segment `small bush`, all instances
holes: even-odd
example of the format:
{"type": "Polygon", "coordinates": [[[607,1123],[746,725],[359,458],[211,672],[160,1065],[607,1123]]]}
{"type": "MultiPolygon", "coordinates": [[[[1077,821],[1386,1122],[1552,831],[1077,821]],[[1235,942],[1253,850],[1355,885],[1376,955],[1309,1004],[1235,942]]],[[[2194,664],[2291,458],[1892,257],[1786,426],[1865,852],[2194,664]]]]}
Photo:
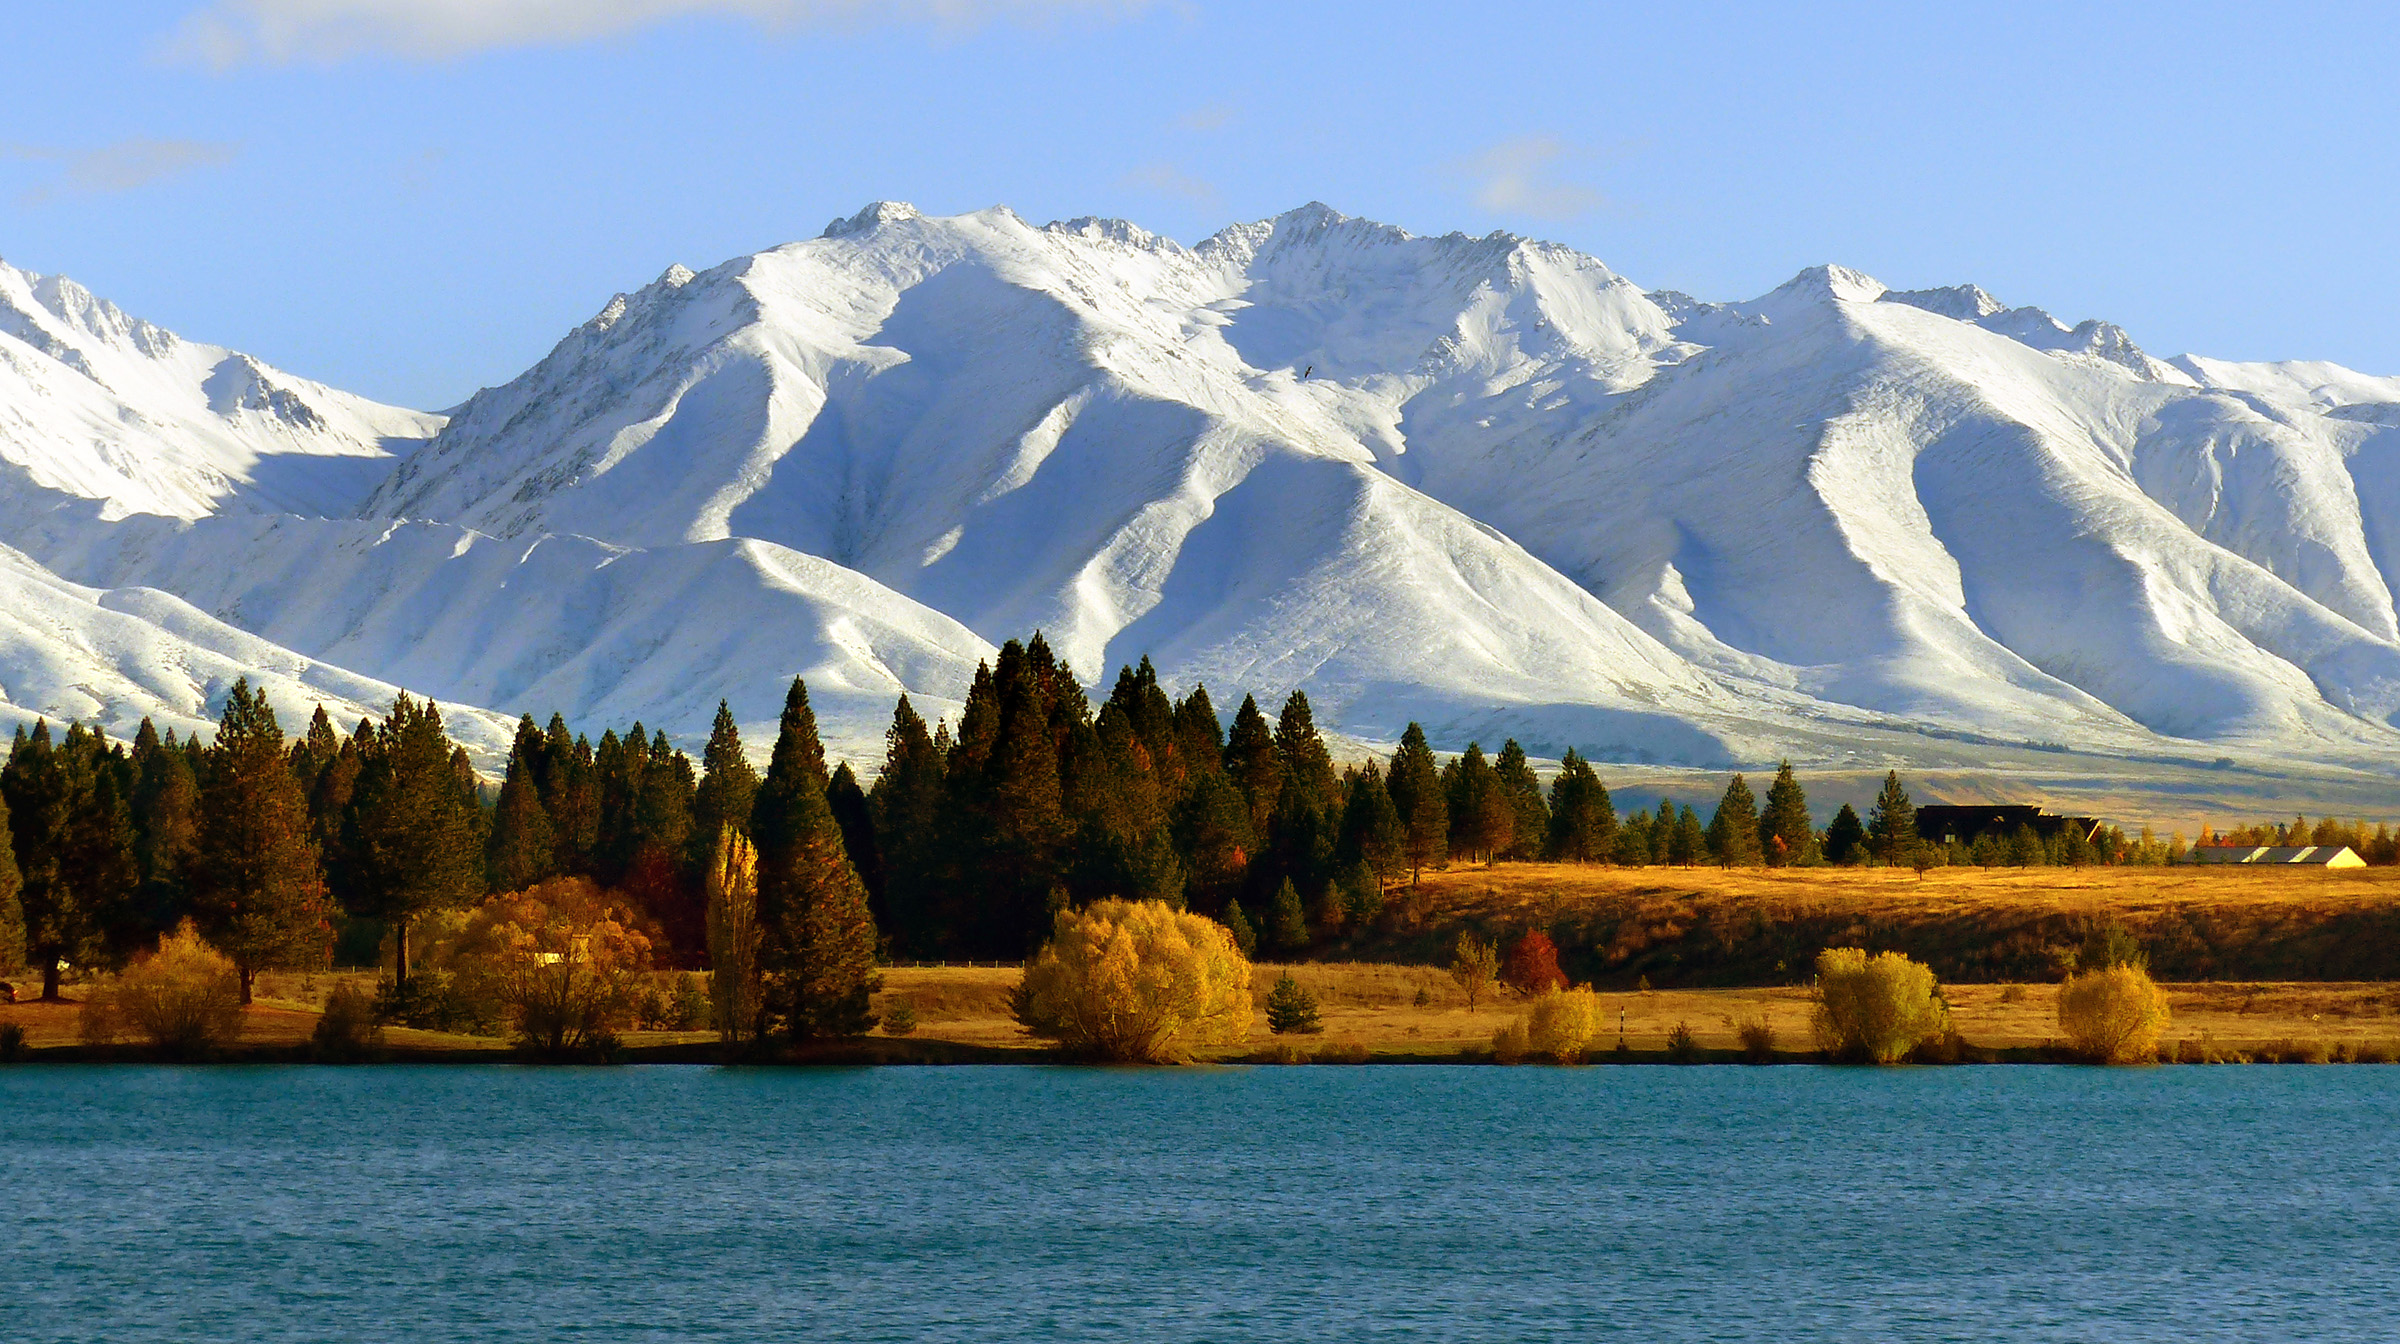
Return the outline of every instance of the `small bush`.
{"type": "Polygon", "coordinates": [[[1025,970],[1015,1002],[1018,1021],[1030,1031],[1080,1053],[1121,1062],[1169,1062],[1188,1057],[1195,1048],[1237,1044],[1247,1039],[1252,1027],[1251,969],[1223,924],[1175,910],[1158,900],[1131,902],[1111,898],[1079,911],[1059,910],[1050,940],[1025,970]]]}
{"type": "Polygon", "coordinates": [[[383,1026],[376,1018],[373,1001],[353,983],[344,980],[334,988],[323,1003],[320,1017],[311,1035],[311,1055],[322,1062],[357,1063],[381,1054],[384,1044],[383,1026]]]}
{"type": "Polygon", "coordinates": [[[1499,957],[1493,944],[1476,938],[1472,933],[1462,931],[1458,938],[1449,970],[1452,977],[1459,985],[1466,996],[1470,1012],[1474,1011],[1481,996],[1499,973],[1499,957]]]}
{"type": "Polygon", "coordinates": [[[2057,1010],[2059,1025],[2076,1053],[2096,1064],[2126,1064],[2152,1061],[2156,1057],[2158,1040],[2170,1017],[2166,996],[2142,966],[2132,961],[2120,961],[2108,967],[2070,976],[2059,989],[2057,1010]]]}
{"type": "Polygon", "coordinates": [[[188,920],[177,932],[162,938],[156,950],[141,956],[113,981],[93,987],[84,1004],[80,1026],[86,1043],[107,1044],[126,1032],[140,1037],[172,1059],[200,1059],[237,1037],[241,1026],[240,977],[232,962],[205,943],[188,920]]]}
{"type": "Polygon", "coordinates": [[[1421,1008],[1430,1006],[1433,1000],[1429,988],[1421,985],[1417,989],[1413,999],[1414,1006],[1421,1008]]]}
{"type": "Polygon", "coordinates": [[[2020,984],[2010,984],[2003,989],[2000,998],[2000,1003],[2012,1005],[2024,1002],[2027,996],[2026,987],[2020,984]]]}
{"type": "Polygon", "coordinates": [[[2353,1053],[2354,1062],[2362,1064],[2389,1064],[2395,1061],[2395,1048],[2389,1044],[2373,1042],[2362,1042],[2355,1047],[2353,1053]]]}
{"type": "Polygon", "coordinates": [[[1667,1055],[1670,1062],[1681,1065],[1697,1063],[1700,1057],[1700,1050],[1694,1034],[1686,1022],[1679,1022],[1668,1037],[1667,1055]]]}
{"type": "Polygon", "coordinates": [[[1363,1065],[1370,1061],[1370,1053],[1363,1043],[1351,1039],[1327,1044],[1318,1048],[1313,1057],[1313,1062],[1322,1065],[1363,1065]]]}
{"type": "Polygon", "coordinates": [[[917,1026],[917,1017],[913,1005],[905,1000],[896,1000],[886,1004],[882,1019],[882,1029],[887,1036],[904,1037],[913,1033],[917,1026]]]}
{"type": "Polygon", "coordinates": [[[1315,997],[1286,972],[1278,981],[1265,1004],[1270,1031],[1277,1035],[1322,1033],[1323,1029],[1315,997]]]}
{"type": "Polygon", "coordinates": [[[1309,1056],[1302,1046],[1292,1042],[1277,1041],[1270,1044],[1252,1056],[1253,1062],[1277,1065],[1301,1065],[1309,1062],[1309,1056]]]}
{"type": "Polygon", "coordinates": [[[0,1063],[12,1063],[22,1060],[27,1054],[26,1032],[20,1023],[0,1023],[0,1063]]]}
{"type": "Polygon", "coordinates": [[[1820,1048],[1838,1061],[1889,1064],[1900,1062],[1923,1040],[1948,1029],[1948,1012],[1938,997],[1931,969],[1895,951],[1870,957],[1862,948],[1829,948],[1820,953],[1817,964],[1814,1023],[1820,1048]]]}
{"type": "Polygon", "coordinates": [[[380,1022],[445,1033],[489,1036],[498,1034],[504,1010],[498,1000],[477,993],[438,970],[421,969],[414,972],[403,987],[387,977],[379,982],[373,1002],[373,1015],[380,1022]]]}
{"type": "Polygon", "coordinates": [[[684,971],[675,975],[670,1007],[670,1031],[694,1031],[707,1029],[710,1023],[712,1009],[706,977],[696,971],[684,971]]]}
{"type": "Polygon", "coordinates": [[[1737,1028],[1737,1038],[1745,1063],[1761,1065],[1773,1062],[1776,1034],[1771,1024],[1764,1017],[1741,1023],[1737,1028]]]}
{"type": "Polygon", "coordinates": [[[1492,1050],[1495,1061],[1504,1065],[1514,1065],[1523,1062],[1530,1050],[1526,1026],[1521,1022],[1512,1022],[1496,1029],[1493,1036],[1492,1050]]]}
{"type": "Polygon", "coordinates": [[[1564,991],[1552,990],[1537,997],[1528,1010],[1524,1023],[1529,1051],[1549,1057],[1561,1064],[1580,1063],[1600,1030],[1601,1014],[1597,997],[1588,987],[1564,991]]]}

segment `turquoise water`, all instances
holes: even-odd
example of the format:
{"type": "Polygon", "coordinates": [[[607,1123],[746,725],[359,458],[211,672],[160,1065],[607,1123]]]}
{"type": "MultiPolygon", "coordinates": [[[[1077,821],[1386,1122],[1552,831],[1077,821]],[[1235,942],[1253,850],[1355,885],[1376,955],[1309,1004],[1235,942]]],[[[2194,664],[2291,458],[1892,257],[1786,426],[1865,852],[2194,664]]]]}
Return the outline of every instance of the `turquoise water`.
{"type": "Polygon", "coordinates": [[[1011,1068],[828,1070],[408,1068],[83,1068],[0,1068],[0,1338],[31,1340],[1326,1340],[2395,1340],[2400,1328],[2400,1067],[1953,1070],[1316,1068],[1130,1071],[1011,1068]]]}

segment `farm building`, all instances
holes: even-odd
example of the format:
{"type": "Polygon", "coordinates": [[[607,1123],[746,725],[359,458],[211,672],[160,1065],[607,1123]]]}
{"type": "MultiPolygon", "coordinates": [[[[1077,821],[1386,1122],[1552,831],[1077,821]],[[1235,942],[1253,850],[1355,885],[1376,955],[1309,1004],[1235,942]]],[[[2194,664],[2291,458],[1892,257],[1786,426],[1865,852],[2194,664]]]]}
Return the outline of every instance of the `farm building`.
{"type": "Polygon", "coordinates": [[[2014,805],[1923,805],[1916,808],[1915,821],[1920,838],[1945,845],[1954,842],[1969,845],[1986,836],[2005,838],[2027,828],[2043,840],[2053,839],[2071,829],[2087,841],[2100,829],[2097,819],[2049,814],[2036,805],[2014,805]]]}
{"type": "Polygon", "coordinates": [[[2188,862],[2206,864],[2242,864],[2307,866],[2329,868],[2354,868],[2367,866],[2364,859],[2347,846],[2285,846],[2203,845],[2189,850],[2188,862]]]}

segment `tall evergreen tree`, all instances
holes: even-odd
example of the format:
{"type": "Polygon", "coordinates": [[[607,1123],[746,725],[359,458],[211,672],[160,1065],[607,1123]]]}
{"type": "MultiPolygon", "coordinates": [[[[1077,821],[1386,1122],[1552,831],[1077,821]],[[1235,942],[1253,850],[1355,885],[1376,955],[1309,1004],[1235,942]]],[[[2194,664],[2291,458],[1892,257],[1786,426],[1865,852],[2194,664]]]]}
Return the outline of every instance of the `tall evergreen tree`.
{"type": "Polygon", "coordinates": [[[1636,808],[1619,828],[1614,858],[1619,865],[1636,866],[1648,865],[1654,862],[1653,821],[1648,811],[1636,808]]]}
{"type": "Polygon", "coordinates": [[[1390,798],[1404,826],[1404,857],[1412,873],[1412,884],[1421,877],[1422,869],[1448,852],[1451,820],[1439,770],[1421,726],[1413,721],[1407,726],[1385,781],[1390,798]]]}
{"type": "Polygon", "coordinates": [[[60,744],[58,758],[65,777],[70,802],[58,852],[59,868],[101,937],[97,960],[112,966],[154,942],[157,931],[144,920],[137,899],[140,883],[131,805],[134,781],[130,759],[99,730],[71,724],[60,744]]]}
{"type": "Polygon", "coordinates": [[[497,801],[486,848],[487,888],[494,893],[523,891],[557,873],[554,828],[540,796],[539,776],[545,747],[543,737],[528,714],[521,721],[497,801]]]}
{"type": "Polygon", "coordinates": [[[1827,861],[1836,864],[1848,864],[1865,857],[1867,836],[1864,825],[1853,807],[1844,802],[1827,830],[1824,842],[1824,855],[1827,861]]]}
{"type": "Polygon", "coordinates": [[[942,881],[941,831],[944,809],[944,756],[904,693],[895,707],[893,724],[887,732],[885,766],[868,794],[878,851],[884,857],[886,900],[891,921],[886,930],[897,946],[919,957],[939,951],[946,936],[934,920],[942,881]]]}
{"type": "Polygon", "coordinates": [[[0,790],[0,973],[14,974],[25,962],[26,949],[25,924],[20,897],[22,881],[16,862],[11,824],[4,790],[0,790]]]}
{"type": "Polygon", "coordinates": [[[887,913],[883,908],[883,869],[868,800],[851,766],[845,760],[836,767],[829,778],[827,794],[828,805],[843,836],[846,850],[868,894],[870,910],[876,914],[879,928],[885,923],[887,913]]]}
{"type": "Polygon", "coordinates": [[[1615,858],[1617,820],[1613,803],[1604,785],[1577,751],[1569,747],[1562,760],[1561,769],[1551,788],[1548,854],[1554,859],[1572,862],[1606,861],[1615,858]]]}
{"type": "Polygon", "coordinates": [[[206,939],[232,961],[239,975],[242,1003],[249,1004],[259,970],[322,966],[331,943],[330,904],[326,898],[319,853],[310,836],[308,804],[285,752],[282,731],[264,695],[253,696],[244,678],[233,686],[212,745],[199,798],[196,855],[192,868],[193,903],[206,939]]]}
{"type": "Polygon", "coordinates": [[[1907,861],[1918,841],[1915,819],[1915,809],[1896,772],[1890,771],[1871,810],[1867,828],[1868,845],[1874,856],[1886,863],[1897,864],[1907,861]]]}
{"type": "Polygon", "coordinates": [[[1681,807],[1675,820],[1668,844],[1669,856],[1667,861],[1682,866],[1690,866],[1699,861],[1706,851],[1706,835],[1694,809],[1687,804],[1681,807]]]}
{"type": "Polygon", "coordinates": [[[552,825],[554,862],[562,873],[590,875],[598,872],[601,800],[595,751],[583,735],[570,735],[562,716],[554,714],[546,728],[542,767],[537,776],[542,802],[552,825]]]}
{"type": "Polygon", "coordinates": [[[1191,905],[1205,911],[1220,910],[1240,892],[1258,844],[1250,828],[1249,812],[1238,788],[1221,769],[1198,770],[1176,817],[1176,838],[1186,861],[1191,905]]]}
{"type": "Polygon", "coordinates": [[[1271,944],[1277,952],[1288,957],[1306,951],[1309,941],[1308,927],[1301,899],[1294,884],[1287,879],[1278,886],[1273,898],[1270,921],[1271,944]]]}
{"type": "Polygon", "coordinates": [[[132,805],[142,924],[155,934],[171,930],[191,911],[189,879],[196,846],[199,786],[185,754],[172,740],[172,731],[163,741],[146,718],[136,736],[132,759],[135,776],[132,805]]]}
{"type": "Polygon", "coordinates": [[[702,862],[712,862],[722,830],[729,824],[746,828],[759,784],[758,774],[745,753],[740,734],[727,702],[721,699],[702,757],[702,772],[692,807],[692,843],[702,862]]]}
{"type": "Polygon", "coordinates": [[[1512,810],[1512,838],[1504,848],[1504,856],[1517,859],[1539,858],[1549,830],[1549,810],[1537,777],[1519,743],[1512,738],[1507,740],[1493,767],[1499,791],[1512,810]]]}
{"type": "Polygon", "coordinates": [[[1294,689],[1282,707],[1273,740],[1286,783],[1298,789],[1301,800],[1321,811],[1331,810],[1339,803],[1337,775],[1322,736],[1314,725],[1312,708],[1304,692],[1294,689]]]}
{"type": "Polygon", "coordinates": [[[1516,812],[1478,743],[1470,742],[1466,752],[1452,761],[1443,776],[1450,822],[1450,851],[1471,861],[1479,856],[1489,862],[1513,843],[1516,812]]]}
{"type": "MultiPolygon", "coordinates": [[[[1662,796],[1657,810],[1652,819],[1651,836],[1653,851],[1652,863],[1666,865],[1676,861],[1671,853],[1678,823],[1676,810],[1671,800],[1662,796]]],[[[1684,863],[1692,861],[1687,854],[1684,863]]]]}
{"type": "Polygon", "coordinates": [[[715,1023],[724,1044],[731,1049],[756,1040],[763,1034],[766,1009],[760,983],[760,934],[757,903],[757,858],[740,822],[722,826],[705,877],[706,906],[705,925],[711,973],[710,981],[715,1023]]]}
{"type": "Polygon", "coordinates": [[[1706,831],[1707,846],[1710,856],[1723,867],[1750,866],[1758,861],[1759,821],[1755,797],[1742,774],[1737,771],[1729,784],[1706,831]]]}
{"type": "Polygon", "coordinates": [[[404,991],[409,983],[408,942],[411,923],[430,911],[465,908],[482,893],[485,880],[481,809],[460,779],[438,708],[430,701],[420,703],[402,693],[383,723],[363,726],[353,740],[359,747],[360,769],[344,817],[334,872],[338,894],[351,914],[386,921],[392,932],[395,951],[394,983],[404,991]]]}
{"type": "Polygon", "coordinates": [[[1272,730],[1266,722],[1253,697],[1245,696],[1236,714],[1223,754],[1224,768],[1241,791],[1248,809],[1253,833],[1264,834],[1268,831],[1270,816],[1282,792],[1283,766],[1272,730]]]}
{"type": "Polygon", "coordinates": [[[789,690],[769,768],[754,799],[750,830],[756,848],[761,957],[770,1011],[794,1038],[861,1034],[873,1025],[868,998],[879,982],[874,967],[877,937],[864,888],[852,864],[826,796],[829,781],[821,743],[803,680],[795,678],[789,690]]]}
{"type": "Polygon", "coordinates": [[[1407,830],[1377,766],[1371,761],[1347,778],[1340,849],[1341,860],[1347,864],[1365,864],[1380,882],[1394,876],[1405,864],[1407,830]]]}
{"type": "Polygon", "coordinates": [[[1775,770],[1775,782],[1767,786],[1767,808],[1758,815],[1758,851],[1770,868],[1780,868],[1790,864],[1815,862],[1817,855],[1817,829],[1808,819],[1808,795],[1800,790],[1800,781],[1792,777],[1792,762],[1786,761],[1775,770]]]}

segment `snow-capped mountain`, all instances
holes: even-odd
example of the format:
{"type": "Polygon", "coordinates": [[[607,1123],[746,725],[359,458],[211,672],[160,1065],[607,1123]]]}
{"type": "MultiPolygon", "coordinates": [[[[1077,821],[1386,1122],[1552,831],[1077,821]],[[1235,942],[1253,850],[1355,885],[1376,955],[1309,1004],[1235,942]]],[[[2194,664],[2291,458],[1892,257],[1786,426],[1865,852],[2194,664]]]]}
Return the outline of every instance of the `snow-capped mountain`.
{"type": "Polygon", "coordinates": [[[1973,286],[1898,293],[1843,267],[1818,267],[1754,302],[1722,304],[1641,288],[1573,250],[1510,236],[1420,238],[1314,205],[1184,246],[1115,220],[1033,225],[1002,209],[943,219],[880,203],[808,240],[621,294],[514,382],[477,394],[444,421],[364,403],[145,327],[61,283],[0,274],[1,538],[73,585],[156,588],[296,653],[467,704],[701,732],[720,695],[763,724],[792,673],[807,674],[838,740],[867,755],[899,690],[950,706],[992,643],[1036,628],[1094,681],[1146,651],[1170,679],[1274,696],[1304,686],[1324,723],[1378,741],[1418,718],[1447,746],[1512,733],[1533,749],[1672,763],[1957,761],[1961,743],[2109,761],[2262,760],[2281,770],[2375,770],[2399,743],[2400,383],[2330,366],[2155,359],[2117,327],[2009,307],[1973,286]],[[103,442],[86,423],[123,405],[140,417],[103,442]]]}

